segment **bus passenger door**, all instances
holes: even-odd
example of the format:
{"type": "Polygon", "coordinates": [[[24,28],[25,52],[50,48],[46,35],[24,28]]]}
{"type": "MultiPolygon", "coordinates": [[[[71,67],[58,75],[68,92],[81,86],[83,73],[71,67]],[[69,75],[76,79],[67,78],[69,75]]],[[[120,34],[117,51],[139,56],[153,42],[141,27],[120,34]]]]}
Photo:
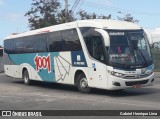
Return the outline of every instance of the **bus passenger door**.
{"type": "Polygon", "coordinates": [[[98,32],[94,30],[90,31],[88,31],[89,33],[87,37],[87,34],[84,38],[88,51],[88,52],[90,56],[91,61],[88,62],[90,68],[89,69],[89,78],[90,78],[93,80],[89,80],[89,84],[91,87],[102,88],[106,89],[107,87],[107,79],[106,62],[107,62],[105,51],[104,39],[102,35],[98,32]]]}

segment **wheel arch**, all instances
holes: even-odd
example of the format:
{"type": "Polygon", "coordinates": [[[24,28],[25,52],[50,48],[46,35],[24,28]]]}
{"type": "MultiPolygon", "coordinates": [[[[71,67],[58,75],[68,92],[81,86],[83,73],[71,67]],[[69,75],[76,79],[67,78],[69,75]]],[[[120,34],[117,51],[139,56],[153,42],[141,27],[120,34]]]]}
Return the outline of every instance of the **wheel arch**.
{"type": "Polygon", "coordinates": [[[25,65],[25,67],[22,67],[22,77],[23,79],[24,71],[27,70],[28,72],[30,78],[31,76],[31,72],[29,71],[29,67],[28,69],[25,65]]]}
{"type": "Polygon", "coordinates": [[[81,69],[77,69],[75,72],[74,77],[74,85],[77,85],[78,79],[77,81],[77,77],[81,74],[83,74],[87,77],[86,73],[81,69]]]}

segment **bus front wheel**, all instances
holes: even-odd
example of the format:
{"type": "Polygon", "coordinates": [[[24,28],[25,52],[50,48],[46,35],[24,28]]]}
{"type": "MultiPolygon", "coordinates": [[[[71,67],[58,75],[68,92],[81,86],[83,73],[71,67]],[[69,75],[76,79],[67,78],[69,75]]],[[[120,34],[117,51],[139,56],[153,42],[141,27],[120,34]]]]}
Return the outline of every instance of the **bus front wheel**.
{"type": "Polygon", "coordinates": [[[83,93],[88,93],[92,90],[91,89],[88,85],[88,83],[87,79],[84,74],[80,74],[77,79],[78,81],[77,86],[79,91],[83,93]]]}
{"type": "Polygon", "coordinates": [[[24,84],[29,85],[31,84],[31,80],[29,78],[29,74],[27,70],[25,70],[23,74],[23,76],[24,84]]]}

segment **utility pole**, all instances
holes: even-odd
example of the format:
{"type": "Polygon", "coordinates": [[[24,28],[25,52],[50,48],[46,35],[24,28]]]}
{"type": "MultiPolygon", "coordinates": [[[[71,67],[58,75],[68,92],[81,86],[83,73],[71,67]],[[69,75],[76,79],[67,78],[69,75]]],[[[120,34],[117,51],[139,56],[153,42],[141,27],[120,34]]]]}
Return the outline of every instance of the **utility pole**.
{"type": "Polygon", "coordinates": [[[68,18],[68,0],[65,0],[65,22],[67,22],[68,18]]]}
{"type": "Polygon", "coordinates": [[[75,11],[75,10],[79,4],[80,4],[81,0],[75,0],[75,2],[72,7],[71,9],[74,13],[75,11]]]}

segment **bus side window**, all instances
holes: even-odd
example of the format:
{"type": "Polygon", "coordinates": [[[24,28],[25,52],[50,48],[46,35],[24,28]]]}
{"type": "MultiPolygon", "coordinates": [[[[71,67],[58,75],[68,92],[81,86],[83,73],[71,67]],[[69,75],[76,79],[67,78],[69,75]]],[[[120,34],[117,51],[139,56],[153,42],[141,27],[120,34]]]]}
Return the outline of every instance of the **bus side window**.
{"type": "Polygon", "coordinates": [[[38,35],[35,35],[34,38],[34,43],[35,41],[34,46],[34,51],[37,52],[46,52],[47,50],[47,39],[46,34],[42,34],[38,35]]]}
{"type": "Polygon", "coordinates": [[[85,40],[86,45],[89,53],[92,57],[99,61],[104,63],[105,61],[105,59],[103,47],[103,43],[101,37],[102,36],[93,36],[89,37],[86,37],[85,40]]]}
{"type": "Polygon", "coordinates": [[[24,43],[25,45],[23,38],[16,38],[15,41],[15,53],[24,53],[25,51],[24,43]]]}
{"type": "Polygon", "coordinates": [[[5,40],[4,43],[4,52],[10,54],[14,54],[15,53],[14,49],[15,51],[14,39],[10,40],[5,40]]]}
{"type": "Polygon", "coordinates": [[[78,51],[82,49],[81,46],[77,31],[75,30],[77,29],[70,29],[66,30],[53,32],[48,35],[48,46],[49,52],[53,52],[66,51],[78,51]]]}
{"type": "Polygon", "coordinates": [[[103,63],[107,62],[106,61],[105,56],[105,52],[103,43],[103,39],[100,33],[96,31],[94,31],[94,28],[91,28],[89,29],[83,33],[83,35],[88,51],[90,55],[90,56],[99,61],[103,63]]]}
{"type": "Polygon", "coordinates": [[[78,34],[76,29],[69,29],[67,30],[63,30],[62,33],[62,39],[64,47],[64,51],[78,51],[82,50],[81,44],[79,39],[78,34]]]}
{"type": "Polygon", "coordinates": [[[60,46],[62,45],[61,42],[62,44],[61,33],[60,31],[56,31],[56,32],[49,33],[48,36],[48,46],[49,52],[54,52],[63,51],[62,47],[60,46]]]}
{"type": "Polygon", "coordinates": [[[99,37],[95,37],[93,41],[94,43],[93,42],[94,51],[93,51],[95,59],[100,60],[98,61],[104,62],[104,54],[103,49],[102,45],[103,47],[102,38],[98,36],[99,37]]]}
{"type": "Polygon", "coordinates": [[[34,37],[32,36],[28,36],[24,38],[25,45],[24,43],[25,47],[25,52],[28,53],[34,53],[34,43],[35,45],[34,41],[34,37]]]}

